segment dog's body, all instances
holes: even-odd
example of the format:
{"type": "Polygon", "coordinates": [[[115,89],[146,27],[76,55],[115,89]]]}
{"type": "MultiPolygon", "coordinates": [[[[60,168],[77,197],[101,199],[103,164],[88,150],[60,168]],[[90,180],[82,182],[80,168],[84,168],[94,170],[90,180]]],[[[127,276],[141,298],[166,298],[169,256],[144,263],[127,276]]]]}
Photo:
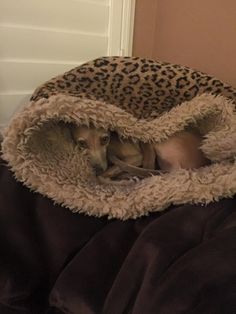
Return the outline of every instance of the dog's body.
{"type": "Polygon", "coordinates": [[[208,163],[207,159],[199,148],[202,140],[201,136],[195,132],[183,131],[178,133],[161,143],[146,144],[132,141],[126,139],[121,140],[116,133],[112,133],[100,128],[82,126],[72,128],[72,135],[74,142],[80,146],[80,148],[87,151],[91,164],[95,171],[96,175],[101,175],[106,178],[116,178],[123,172],[129,173],[133,175],[145,177],[151,174],[157,174],[161,171],[172,171],[182,168],[186,169],[202,167],[208,163]],[[160,170],[155,170],[157,160],[160,170]],[[112,166],[108,168],[108,161],[112,161],[112,166]]]}
{"type": "Polygon", "coordinates": [[[204,166],[209,162],[200,149],[202,138],[198,133],[191,131],[182,131],[172,136],[168,140],[158,144],[154,144],[154,147],[160,169],[166,171],[171,171],[179,169],[195,169],[204,166]]]}
{"type": "Polygon", "coordinates": [[[115,157],[119,160],[123,161],[125,164],[137,167],[141,167],[143,163],[143,158],[141,149],[139,144],[137,141],[136,143],[126,139],[120,139],[117,134],[112,134],[111,137],[110,144],[108,145],[107,156],[108,160],[110,160],[113,164],[113,166],[109,168],[104,172],[103,176],[112,178],[120,175],[122,171],[126,171],[121,166],[114,162],[113,156],[114,157],[115,157]]]}

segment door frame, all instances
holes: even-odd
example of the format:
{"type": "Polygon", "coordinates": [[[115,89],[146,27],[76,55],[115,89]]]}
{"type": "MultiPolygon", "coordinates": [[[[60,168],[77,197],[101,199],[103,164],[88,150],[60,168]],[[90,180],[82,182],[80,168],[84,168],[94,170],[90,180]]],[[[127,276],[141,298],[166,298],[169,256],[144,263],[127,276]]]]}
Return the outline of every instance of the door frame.
{"type": "Polygon", "coordinates": [[[132,56],[133,38],[134,23],[135,9],[135,4],[136,0],[109,0],[109,15],[108,38],[108,50],[107,54],[110,56],[132,56]]]}

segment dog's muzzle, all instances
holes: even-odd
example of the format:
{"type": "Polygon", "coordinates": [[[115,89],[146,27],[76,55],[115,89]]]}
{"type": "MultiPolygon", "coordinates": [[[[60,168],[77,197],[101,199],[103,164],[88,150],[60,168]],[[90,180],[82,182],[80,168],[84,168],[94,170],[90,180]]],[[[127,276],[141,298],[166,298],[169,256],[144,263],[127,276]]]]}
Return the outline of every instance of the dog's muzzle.
{"type": "Polygon", "coordinates": [[[95,172],[96,176],[97,176],[101,175],[104,171],[104,169],[100,166],[102,165],[94,165],[93,168],[95,172]]]}

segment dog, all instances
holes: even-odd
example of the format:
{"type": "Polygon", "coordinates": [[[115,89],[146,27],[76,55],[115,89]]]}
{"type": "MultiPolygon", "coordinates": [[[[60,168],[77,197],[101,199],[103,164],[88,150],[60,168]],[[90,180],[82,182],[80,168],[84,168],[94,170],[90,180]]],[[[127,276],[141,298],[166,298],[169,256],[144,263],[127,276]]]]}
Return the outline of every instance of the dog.
{"type": "Polygon", "coordinates": [[[136,142],[126,139],[122,139],[114,132],[107,131],[102,128],[96,128],[93,126],[81,126],[77,127],[73,127],[71,131],[72,137],[75,143],[81,150],[85,150],[89,158],[91,165],[95,172],[96,176],[101,176],[105,178],[118,178],[121,174],[125,172],[135,176],[144,177],[152,175],[160,174],[160,172],[167,172],[179,169],[190,169],[199,168],[208,164],[209,162],[200,149],[202,138],[196,131],[184,131],[177,133],[162,143],[146,143],[136,142]],[[157,168],[157,163],[159,170],[157,168]]]}
{"type": "MultiPolygon", "coordinates": [[[[187,131],[182,131],[175,134],[165,141],[158,143],[139,143],[141,153],[142,151],[142,159],[137,157],[130,159],[131,163],[121,155],[119,157],[119,152],[122,144],[114,143],[110,156],[111,162],[124,171],[136,176],[143,177],[151,175],[157,175],[164,172],[169,172],[181,169],[196,169],[208,165],[210,162],[200,149],[203,138],[196,130],[189,130],[187,131]]],[[[109,177],[112,173],[112,168],[103,174],[109,177]]]]}
{"type": "Polygon", "coordinates": [[[72,138],[74,142],[78,146],[81,151],[86,151],[91,165],[97,176],[100,175],[106,171],[108,167],[107,150],[108,145],[110,142],[110,132],[102,128],[96,128],[93,126],[89,127],[82,125],[78,127],[72,125],[71,132],[72,138]]]}
{"type": "Polygon", "coordinates": [[[209,160],[204,155],[200,148],[203,138],[195,129],[190,131],[182,131],[175,134],[165,141],[158,144],[154,144],[154,148],[157,158],[160,169],[168,172],[180,169],[196,169],[205,166],[209,164],[209,160]]]}
{"type": "Polygon", "coordinates": [[[118,135],[114,132],[107,131],[102,128],[96,128],[93,126],[86,126],[82,125],[78,127],[73,126],[71,129],[72,138],[75,144],[78,145],[79,149],[86,152],[92,167],[97,177],[102,174],[106,177],[115,177],[119,175],[122,171],[119,166],[114,164],[108,168],[109,162],[112,162],[109,156],[115,156],[120,159],[126,164],[138,167],[142,165],[142,153],[139,144],[130,141],[125,139],[123,140],[119,139],[118,135]]]}

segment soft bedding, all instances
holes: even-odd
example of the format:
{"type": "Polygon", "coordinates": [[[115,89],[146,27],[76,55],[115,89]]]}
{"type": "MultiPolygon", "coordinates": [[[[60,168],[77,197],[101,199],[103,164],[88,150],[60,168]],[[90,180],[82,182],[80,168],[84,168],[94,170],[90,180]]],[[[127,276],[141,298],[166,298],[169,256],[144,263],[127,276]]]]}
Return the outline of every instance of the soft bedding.
{"type": "Polygon", "coordinates": [[[235,89],[212,77],[185,67],[137,58],[100,58],[77,68],[44,84],[35,91],[29,104],[13,118],[8,127],[4,130],[0,168],[0,314],[6,314],[129,314],[236,314],[236,235],[235,106],[236,94],[235,89]],[[114,129],[125,136],[138,138],[143,141],[160,141],[186,126],[196,125],[205,138],[201,149],[212,162],[210,166],[203,169],[152,177],[134,182],[127,188],[101,186],[93,183],[96,179],[86,159],[77,152],[74,145],[63,137],[66,124],[72,122],[78,124],[85,121],[114,129]]]}
{"type": "Polygon", "coordinates": [[[236,199],[223,199],[218,202],[211,203],[206,206],[192,205],[175,206],[162,213],[153,213],[146,217],[124,221],[111,219],[92,217],[82,214],[74,214],[67,209],[53,204],[53,201],[37,193],[33,193],[21,184],[17,182],[5,165],[1,163],[0,176],[0,247],[1,251],[0,266],[0,314],[68,314],[129,313],[138,314],[142,313],[149,314],[232,314],[236,312],[236,199]]]}

